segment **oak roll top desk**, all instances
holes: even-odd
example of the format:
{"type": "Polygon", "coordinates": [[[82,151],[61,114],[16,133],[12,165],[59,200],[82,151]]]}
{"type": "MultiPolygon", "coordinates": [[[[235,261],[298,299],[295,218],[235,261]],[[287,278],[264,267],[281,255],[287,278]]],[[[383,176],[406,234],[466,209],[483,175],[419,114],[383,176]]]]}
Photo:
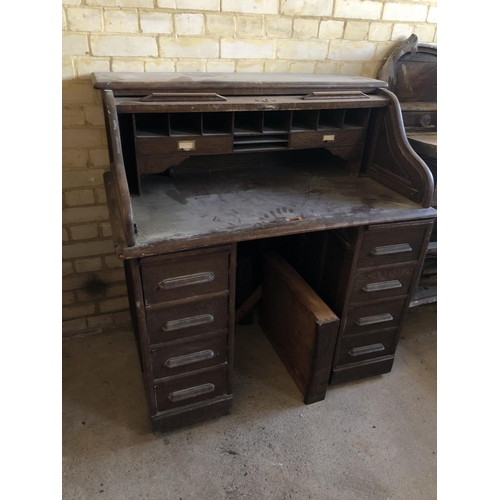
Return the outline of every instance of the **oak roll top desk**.
{"type": "Polygon", "coordinates": [[[411,148],[405,136],[399,102],[383,81],[360,77],[336,75],[218,73],[94,73],[93,86],[102,92],[111,168],[104,176],[114,243],[118,256],[124,260],[132,317],[139,348],[147,399],[154,430],[163,431],[230,413],[233,390],[233,354],[237,248],[252,241],[261,244],[255,258],[262,262],[257,279],[262,285],[261,326],[309,404],[324,399],[328,385],[390,372],[402,324],[422,265],[436,213],[431,204],[435,184],[428,167],[411,148]]]}

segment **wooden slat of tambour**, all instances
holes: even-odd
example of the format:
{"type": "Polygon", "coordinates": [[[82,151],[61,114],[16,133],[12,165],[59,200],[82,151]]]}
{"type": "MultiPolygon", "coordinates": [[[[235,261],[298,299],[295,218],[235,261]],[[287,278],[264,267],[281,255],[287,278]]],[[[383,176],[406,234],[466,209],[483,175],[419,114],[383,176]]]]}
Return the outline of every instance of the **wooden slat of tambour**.
{"type": "Polygon", "coordinates": [[[176,92],[216,92],[225,95],[253,95],[307,93],[317,91],[332,90],[360,90],[364,92],[372,92],[375,88],[387,88],[387,82],[364,77],[348,75],[269,73],[177,73],[161,72],[157,73],[107,72],[92,73],[92,81],[96,89],[112,89],[116,95],[146,95],[153,91],[176,92]]]}
{"type": "Polygon", "coordinates": [[[359,98],[346,100],[337,98],[312,100],[303,100],[301,95],[292,96],[271,96],[259,99],[254,96],[228,96],[226,101],[209,101],[187,100],[172,102],[147,102],[135,97],[116,97],[117,110],[121,113],[158,113],[191,111],[195,104],[197,112],[209,112],[220,111],[229,112],[262,110],[267,111],[275,110],[330,109],[383,107],[388,106],[389,101],[384,95],[370,95],[365,98],[359,98]]]}

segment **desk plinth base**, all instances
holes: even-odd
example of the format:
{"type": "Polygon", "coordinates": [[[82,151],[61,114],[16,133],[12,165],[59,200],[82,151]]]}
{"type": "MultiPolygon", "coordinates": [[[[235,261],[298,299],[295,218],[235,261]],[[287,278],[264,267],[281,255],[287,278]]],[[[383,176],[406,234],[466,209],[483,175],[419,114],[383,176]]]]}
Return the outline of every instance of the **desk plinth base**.
{"type": "Polygon", "coordinates": [[[390,372],[392,368],[394,360],[394,356],[386,356],[386,357],[369,360],[358,363],[335,367],[331,372],[330,381],[331,386],[377,375],[381,375],[390,372]]]}
{"type": "Polygon", "coordinates": [[[225,395],[207,402],[205,401],[172,410],[161,412],[151,417],[153,432],[167,432],[179,428],[213,419],[221,416],[230,414],[233,396],[231,395],[225,395]]]}

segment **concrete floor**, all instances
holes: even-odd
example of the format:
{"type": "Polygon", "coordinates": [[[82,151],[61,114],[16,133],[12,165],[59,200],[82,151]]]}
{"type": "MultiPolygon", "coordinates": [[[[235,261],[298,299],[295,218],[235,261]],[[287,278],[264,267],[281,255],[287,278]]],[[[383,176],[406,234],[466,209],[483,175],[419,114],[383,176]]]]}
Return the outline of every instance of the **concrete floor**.
{"type": "Polygon", "coordinates": [[[436,495],[436,306],[425,306],[410,310],[391,374],[329,388],[325,401],[307,406],[302,404],[301,395],[259,328],[255,326],[238,327],[236,334],[235,383],[232,415],[159,436],[151,433],[133,333],[125,331],[67,340],[63,344],[63,499],[76,499],[231,500],[235,499],[394,500],[433,500],[436,495]]]}

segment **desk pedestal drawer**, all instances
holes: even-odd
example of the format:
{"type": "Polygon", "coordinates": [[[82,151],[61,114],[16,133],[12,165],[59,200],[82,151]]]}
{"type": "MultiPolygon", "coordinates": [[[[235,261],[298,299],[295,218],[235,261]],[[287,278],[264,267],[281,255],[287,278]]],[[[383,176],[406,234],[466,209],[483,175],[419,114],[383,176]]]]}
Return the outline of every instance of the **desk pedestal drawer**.
{"type": "Polygon", "coordinates": [[[407,294],[411,283],[415,267],[413,264],[393,265],[357,271],[353,281],[352,294],[350,299],[351,303],[356,303],[389,298],[397,296],[403,296],[407,294]]]}
{"type": "Polygon", "coordinates": [[[416,261],[421,253],[422,245],[427,229],[433,222],[426,222],[380,225],[370,226],[363,236],[358,262],[358,268],[378,266],[400,262],[405,262],[416,261]]]}
{"type": "Polygon", "coordinates": [[[227,294],[210,298],[203,298],[196,300],[182,300],[170,303],[162,307],[147,307],[146,312],[149,340],[151,344],[166,342],[199,334],[219,331],[227,328],[228,299],[227,294]]]}
{"type": "Polygon", "coordinates": [[[211,137],[194,135],[190,136],[142,138],[137,138],[136,143],[137,153],[138,157],[149,156],[159,156],[185,153],[191,155],[218,154],[230,153],[232,150],[232,137],[229,135],[223,136],[223,135],[211,137]]]}
{"type": "Polygon", "coordinates": [[[344,331],[343,335],[350,335],[371,332],[387,328],[398,327],[403,311],[405,303],[405,299],[400,299],[402,300],[382,302],[376,304],[363,306],[348,310],[344,331]]]}
{"type": "Polygon", "coordinates": [[[169,378],[155,386],[155,392],[157,400],[158,411],[162,411],[182,406],[217,397],[227,393],[227,364],[223,364],[215,367],[169,378]]]}
{"type": "Polygon", "coordinates": [[[334,385],[357,380],[364,378],[383,374],[391,371],[394,361],[394,356],[385,356],[387,357],[373,359],[364,361],[358,363],[348,364],[336,367],[332,371],[330,383],[334,385]]]}
{"type": "Polygon", "coordinates": [[[340,355],[338,360],[338,364],[354,363],[366,360],[394,354],[396,343],[397,328],[384,331],[344,337],[341,341],[340,351],[340,355]]]}
{"type": "Polygon", "coordinates": [[[151,354],[154,378],[157,379],[180,374],[220,364],[226,362],[227,344],[227,332],[215,336],[211,335],[200,335],[173,342],[161,348],[153,348],[151,354]]]}
{"type": "Polygon", "coordinates": [[[175,429],[184,427],[229,414],[231,411],[232,395],[223,395],[212,399],[206,400],[180,407],[158,413],[152,417],[152,424],[154,432],[160,432],[171,431],[175,429]]]}
{"type": "Polygon", "coordinates": [[[229,247],[209,249],[201,252],[187,252],[164,256],[145,258],[141,260],[141,270],[143,281],[144,298],[147,304],[154,304],[187,297],[217,292],[229,289],[228,288],[229,247]]]}
{"type": "Polygon", "coordinates": [[[290,136],[290,148],[298,148],[329,147],[351,145],[357,145],[361,153],[364,145],[364,140],[366,132],[364,128],[354,129],[355,130],[329,129],[318,132],[293,132],[290,136]]]}

